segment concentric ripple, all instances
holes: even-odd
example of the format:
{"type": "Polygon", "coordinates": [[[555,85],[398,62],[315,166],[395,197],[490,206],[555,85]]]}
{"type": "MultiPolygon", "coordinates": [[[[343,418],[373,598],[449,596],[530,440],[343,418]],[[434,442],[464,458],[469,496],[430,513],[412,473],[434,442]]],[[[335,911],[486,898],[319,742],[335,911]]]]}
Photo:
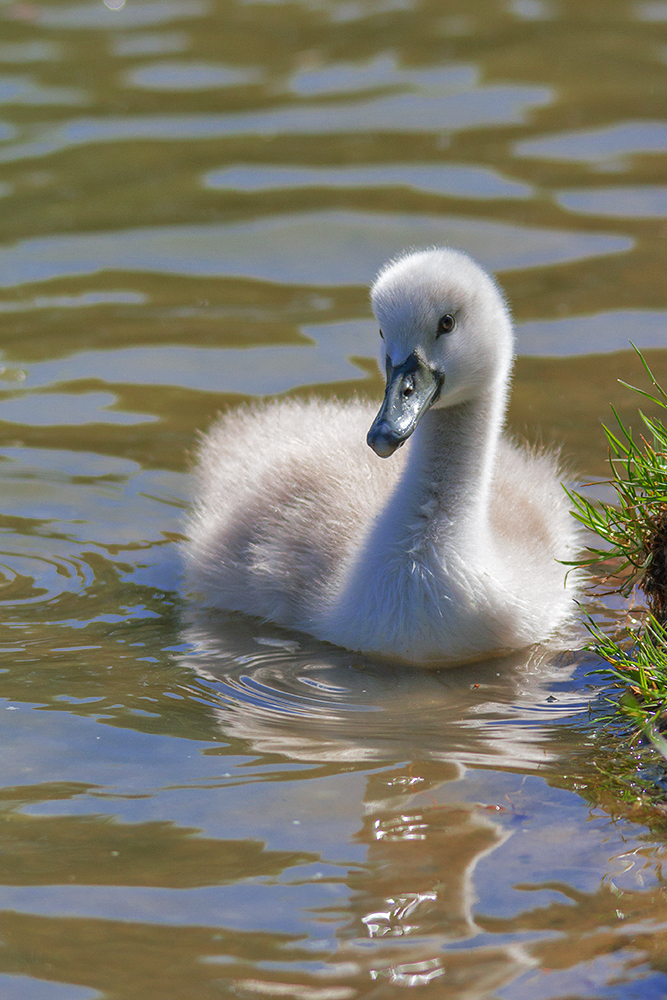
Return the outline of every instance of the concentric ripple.
{"type": "Polygon", "coordinates": [[[192,647],[184,656],[185,662],[212,685],[217,718],[225,734],[248,741],[253,751],[277,752],[304,760],[337,760],[360,761],[394,759],[402,754],[468,763],[524,768],[553,759],[557,750],[551,746],[551,723],[571,718],[574,724],[588,710],[590,694],[572,676],[584,667],[569,657],[566,667],[555,653],[542,650],[453,669],[427,670],[380,662],[238,614],[226,614],[192,610],[182,638],[192,647]]]}
{"type": "Polygon", "coordinates": [[[12,606],[55,601],[65,593],[82,593],[93,584],[95,577],[95,569],[82,558],[54,554],[52,548],[48,555],[40,552],[24,552],[0,551],[0,606],[12,606]]]}

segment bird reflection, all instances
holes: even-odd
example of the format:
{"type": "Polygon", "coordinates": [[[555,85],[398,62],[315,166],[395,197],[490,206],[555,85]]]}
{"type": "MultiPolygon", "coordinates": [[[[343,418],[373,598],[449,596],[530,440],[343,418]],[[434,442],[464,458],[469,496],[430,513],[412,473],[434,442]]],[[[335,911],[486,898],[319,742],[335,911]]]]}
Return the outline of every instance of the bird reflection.
{"type": "MultiPolygon", "coordinates": [[[[591,694],[567,683],[577,666],[576,658],[542,648],[508,658],[443,670],[423,670],[379,662],[241,615],[191,609],[182,635],[189,648],[184,659],[211,688],[217,721],[226,737],[241,741],[244,751],[324,764],[331,775],[357,768],[366,772],[366,788],[359,806],[359,824],[354,839],[365,846],[365,863],[350,867],[345,880],[349,891],[342,926],[339,902],[318,911],[321,921],[338,923],[335,966],[345,971],[334,987],[351,997],[358,994],[360,981],[372,982],[370,997],[394,996],[394,988],[437,984],[439,998],[483,998],[537,964],[521,943],[467,945],[485,932],[476,922],[474,872],[480,860],[498,849],[514,831],[510,806],[470,801],[465,775],[471,765],[526,772],[558,757],[558,744],[548,724],[586,709],[591,694]]],[[[251,993],[287,988],[273,980],[240,981],[239,986],[251,993]]]]}
{"type": "Polygon", "coordinates": [[[439,997],[485,996],[534,964],[529,955],[518,947],[466,948],[460,946],[481,934],[474,915],[476,897],[473,882],[474,869],[481,858],[497,849],[512,833],[481,805],[442,794],[448,774],[430,760],[404,765],[392,771],[369,776],[361,826],[356,839],[367,844],[366,864],[350,879],[352,915],[341,936],[351,950],[366,965],[369,976],[379,985],[419,986],[438,981],[439,997]],[[368,961],[368,938],[375,946],[368,961]]]}
{"type": "Polygon", "coordinates": [[[549,723],[588,710],[590,691],[566,684],[578,665],[578,654],[567,654],[541,647],[506,657],[440,670],[414,668],[375,660],[247,616],[190,607],[182,638],[189,648],[181,660],[212,685],[217,721],[226,734],[246,741],[253,752],[281,753],[296,760],[343,762],[425,758],[451,762],[458,767],[468,764],[531,769],[555,758],[558,752],[549,723]]]}

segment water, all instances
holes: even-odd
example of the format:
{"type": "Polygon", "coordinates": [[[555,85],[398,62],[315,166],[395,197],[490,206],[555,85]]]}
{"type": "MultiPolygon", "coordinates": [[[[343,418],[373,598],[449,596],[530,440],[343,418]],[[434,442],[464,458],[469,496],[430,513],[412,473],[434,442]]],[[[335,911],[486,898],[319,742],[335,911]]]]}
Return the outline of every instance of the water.
{"type": "Polygon", "coordinates": [[[560,443],[578,481],[603,475],[609,400],[631,421],[638,401],[615,380],[643,382],[631,339],[667,382],[665,119],[667,3],[623,0],[445,0],[301,0],[292,3],[212,0],[110,0],[76,4],[5,0],[0,6],[0,650],[0,997],[4,1000],[172,1000],[275,997],[317,1000],[396,997],[647,1000],[667,994],[664,837],[639,823],[617,818],[594,765],[609,743],[597,722],[600,684],[591,654],[540,652],[444,672],[396,669],[239,616],[209,615],[185,600],[177,545],[190,492],[187,455],[218,410],[266,393],[378,394],[377,337],[366,288],[381,263],[404,246],[449,242],[470,251],[499,276],[514,310],[519,348],[509,421],[519,435],[560,443]]]}

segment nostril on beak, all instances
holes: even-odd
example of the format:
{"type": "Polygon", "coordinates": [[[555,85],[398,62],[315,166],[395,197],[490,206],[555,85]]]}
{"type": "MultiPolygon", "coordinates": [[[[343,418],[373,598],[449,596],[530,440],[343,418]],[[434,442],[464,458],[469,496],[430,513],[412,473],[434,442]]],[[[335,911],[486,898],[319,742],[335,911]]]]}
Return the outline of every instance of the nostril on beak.
{"type": "Polygon", "coordinates": [[[409,398],[413,394],[414,390],[414,385],[412,380],[408,380],[402,390],[402,396],[405,398],[409,398]]]}

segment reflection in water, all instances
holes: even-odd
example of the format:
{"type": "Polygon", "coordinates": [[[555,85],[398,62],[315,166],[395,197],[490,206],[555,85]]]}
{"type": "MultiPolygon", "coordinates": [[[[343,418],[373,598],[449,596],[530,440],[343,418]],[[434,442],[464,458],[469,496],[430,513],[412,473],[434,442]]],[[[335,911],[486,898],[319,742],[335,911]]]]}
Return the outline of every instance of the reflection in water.
{"type": "Polygon", "coordinates": [[[204,179],[205,186],[214,189],[241,191],[254,191],[311,187],[355,187],[359,188],[404,186],[427,192],[469,198],[517,198],[528,197],[533,193],[529,187],[503,178],[492,171],[472,166],[439,165],[432,167],[421,167],[413,165],[399,166],[330,168],[257,166],[242,164],[210,172],[204,179]]]}
{"type": "MultiPolygon", "coordinates": [[[[132,140],[237,139],[259,137],[336,135],[340,130],[340,109],[335,106],[323,107],[307,105],[287,108],[232,114],[144,117],[136,116],[111,119],[87,118],[61,126],[44,127],[36,131],[36,139],[24,145],[8,146],[0,151],[0,163],[45,156],[91,143],[107,143],[132,140]]],[[[503,87],[483,88],[449,95],[445,102],[441,93],[426,94],[416,99],[410,94],[370,99],[346,111],[346,131],[364,133],[373,128],[430,131],[435,115],[440,119],[440,127],[447,130],[462,128],[472,119],[487,125],[521,123],[533,107],[548,103],[552,94],[544,88],[503,87]]],[[[38,89],[31,104],[86,103],[84,95],[72,91],[54,92],[38,89]]]]}
{"type": "Polygon", "coordinates": [[[257,81],[257,75],[252,71],[236,69],[229,67],[170,62],[171,63],[154,63],[148,66],[129,71],[127,75],[128,85],[151,89],[177,91],[186,90],[201,90],[213,88],[237,86],[257,81]]]}
{"type": "Polygon", "coordinates": [[[515,225],[423,216],[334,212],[287,215],[242,224],[189,226],[53,237],[27,241],[10,248],[0,248],[0,286],[7,287],[62,276],[74,277],[104,269],[145,270],[201,276],[225,274],[306,285],[360,284],[363,276],[375,275],[388,256],[399,253],[406,245],[424,245],[446,241],[474,255],[485,267],[511,269],[625,251],[632,248],[632,241],[622,236],[533,229],[515,225]],[[356,248],[353,259],[345,252],[350,243],[356,248]],[[326,244],[322,240],[322,231],[327,233],[326,244]]]}
{"type": "Polygon", "coordinates": [[[481,989],[492,990],[511,980],[534,963],[520,945],[463,951],[460,946],[480,933],[473,914],[476,898],[473,886],[474,871],[479,859],[495,851],[510,835],[488,813],[463,803],[439,804],[432,797],[445,776],[415,765],[408,771],[394,771],[370,782],[365,799],[366,817],[357,838],[369,846],[363,871],[352,879],[351,918],[341,935],[357,962],[364,953],[370,978],[373,982],[403,986],[423,986],[437,980],[441,996],[466,996],[466,980],[480,996],[481,989]],[[363,941],[363,924],[373,948],[363,941]],[[403,781],[406,787],[404,797],[397,794],[403,781]]]}
{"type": "MultiPolygon", "coordinates": [[[[369,776],[363,800],[363,819],[354,839],[367,847],[363,866],[350,876],[349,915],[340,930],[340,958],[349,968],[379,984],[422,986],[446,976],[442,995],[464,997],[466,980],[477,990],[498,988],[534,964],[520,946],[442,953],[447,944],[461,944],[481,933],[474,916],[473,873],[479,859],[496,850],[511,834],[496,823],[494,813],[462,801],[440,802],[435,797],[445,785],[464,779],[464,762],[493,762],[494,766],[528,770],[554,757],[543,722],[546,715],[571,715],[584,707],[580,693],[555,699],[550,695],[548,657],[526,656],[438,672],[398,669],[238,615],[194,612],[183,636],[192,647],[185,660],[203,677],[214,682],[219,705],[215,712],[223,732],[249,745],[255,753],[276,754],[295,760],[363,764],[407,758],[413,763],[369,776]]],[[[551,671],[563,687],[563,671],[554,666],[551,671]]]]}
{"type": "Polygon", "coordinates": [[[188,38],[185,33],[175,32],[152,32],[140,33],[136,32],[110,36],[108,40],[109,48],[112,54],[122,57],[134,57],[140,55],[153,55],[180,52],[188,48],[188,38]]]}
{"type": "Polygon", "coordinates": [[[443,97],[447,94],[473,87],[479,82],[476,67],[469,65],[440,66],[424,69],[402,67],[397,64],[396,55],[385,54],[363,64],[335,63],[328,65],[319,64],[316,56],[298,69],[290,81],[291,90],[304,96],[322,95],[327,96],[349,92],[358,96],[365,91],[386,87],[406,89],[423,88],[427,90],[436,88],[443,97]]]}
{"type": "MultiPolygon", "coordinates": [[[[342,917],[327,979],[356,996],[365,979],[383,992],[398,986],[415,987],[438,982],[438,996],[457,998],[482,997],[511,984],[534,983],[535,970],[578,969],[588,961],[585,943],[590,907],[614,908],[637,865],[627,865],[623,837],[619,841],[619,859],[609,859],[616,881],[590,894],[588,880],[571,874],[571,885],[586,887],[568,895],[576,904],[566,915],[567,932],[554,942],[549,915],[558,903],[548,904],[543,916],[543,899],[562,891],[559,882],[515,886],[514,893],[537,892],[537,910],[524,902],[516,918],[485,916],[485,905],[494,908],[500,851],[508,855],[510,880],[519,881],[512,867],[513,854],[524,860],[524,880],[531,877],[534,851],[542,864],[544,847],[552,851],[555,872],[562,860],[572,871],[588,872],[592,843],[584,843],[573,829],[569,802],[555,800],[540,821],[538,801],[546,792],[540,778],[528,787],[519,776],[537,768],[559,769],[559,755],[566,750],[552,724],[556,718],[584,718],[588,704],[573,676],[573,663],[565,668],[545,655],[437,672],[398,670],[241,616],[194,612],[183,635],[191,647],[183,659],[213,685],[216,718],[224,733],[263,757],[365,767],[367,778],[361,802],[361,821],[353,840],[364,847],[363,863],[352,867],[345,878],[349,893],[343,914],[335,901],[317,912],[325,922],[342,917]],[[506,794],[498,769],[519,772],[506,794]],[[467,772],[470,764],[496,770],[467,772]]],[[[286,973],[240,979],[239,986],[250,992],[300,996],[299,986],[316,989],[317,976],[292,978],[286,973]]],[[[639,895],[650,907],[656,875],[654,859],[639,866],[639,895]]],[[[613,965],[601,960],[599,982],[632,967],[634,951],[613,965]]]]}
{"type": "Polygon", "coordinates": [[[255,393],[381,394],[366,289],[376,267],[404,246],[451,241],[499,271],[521,333],[510,417],[516,433],[531,428],[561,444],[581,478],[604,473],[603,420],[613,397],[630,423],[638,401],[615,380],[646,384],[627,340],[651,347],[650,365],[667,382],[664,210],[666,4],[620,0],[583,4],[569,0],[309,0],[287,3],[222,0],[9,0],[0,6],[0,603],[0,994],[10,1000],[207,1000],[287,997],[302,1000],[390,1000],[409,995],[457,1000],[662,997],[667,991],[663,826],[648,830],[593,808],[610,739],[587,712],[593,659],[550,651],[448,672],[400,671],[255,621],[183,611],[177,541],[190,488],[185,473],[196,433],[219,411],[255,393]]]}
{"type": "Polygon", "coordinates": [[[179,20],[194,18],[207,12],[208,6],[204,0],[160,0],[153,2],[140,2],[124,5],[122,11],[97,3],[78,3],[72,6],[59,5],[45,6],[38,14],[39,22],[47,27],[80,31],[88,29],[129,29],[155,24],[161,24],[179,20]]]}
{"type": "Polygon", "coordinates": [[[640,187],[610,187],[602,189],[571,191],[562,194],[559,198],[560,203],[566,208],[583,214],[605,216],[644,218],[658,218],[667,216],[667,187],[649,186],[640,187]]]}
{"type": "Polygon", "coordinates": [[[284,753],[293,759],[347,761],[393,760],[406,754],[413,758],[454,762],[456,772],[464,762],[531,769],[554,758],[548,724],[557,718],[569,717],[588,708],[589,694],[567,684],[576,664],[542,648],[509,657],[440,670],[417,669],[373,660],[245,616],[190,608],[183,638],[193,649],[183,660],[201,677],[215,681],[219,707],[215,712],[224,731],[246,741],[255,751],[284,753]],[[560,695],[555,699],[550,686],[557,682],[560,695]]]}
{"type": "MultiPolygon", "coordinates": [[[[601,170],[614,166],[614,159],[644,153],[664,153],[667,148],[667,123],[660,121],[653,122],[641,121],[624,123],[589,131],[576,131],[518,142],[514,150],[517,156],[562,160],[590,162],[601,170]]],[[[616,169],[623,171],[627,164],[620,159],[616,159],[616,169]]]]}

